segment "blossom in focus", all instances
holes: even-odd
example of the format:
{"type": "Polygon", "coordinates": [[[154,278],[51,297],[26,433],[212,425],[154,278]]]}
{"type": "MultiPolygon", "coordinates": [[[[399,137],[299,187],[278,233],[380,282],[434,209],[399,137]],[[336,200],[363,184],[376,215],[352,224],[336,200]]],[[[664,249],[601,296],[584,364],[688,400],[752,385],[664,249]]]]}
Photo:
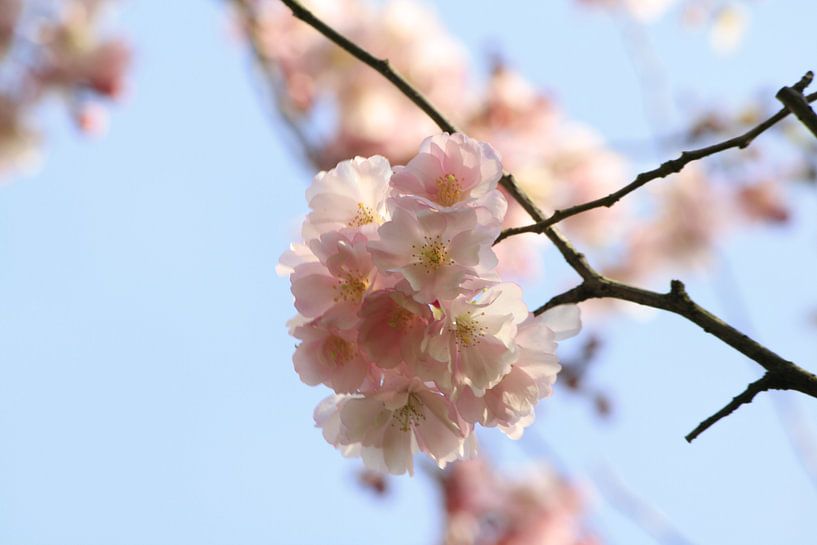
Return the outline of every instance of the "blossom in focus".
{"type": "Polygon", "coordinates": [[[368,231],[376,229],[388,216],[386,209],[386,198],[389,192],[388,181],[391,175],[391,166],[386,158],[379,156],[367,158],[358,157],[340,163],[333,169],[318,174],[306,194],[307,201],[311,210],[303,226],[303,237],[308,240],[322,234],[342,227],[361,228],[368,231]]]}
{"type": "Polygon", "coordinates": [[[489,145],[469,138],[462,134],[443,134],[425,139],[421,145],[419,153],[404,167],[396,167],[391,183],[397,191],[426,199],[443,208],[449,208],[475,201],[495,190],[502,173],[502,166],[496,153],[489,145]]]}
{"type": "Polygon", "coordinates": [[[478,451],[473,425],[499,426],[515,439],[532,420],[534,403],[549,394],[559,368],[555,341],[578,329],[578,308],[562,306],[534,319],[523,301],[520,286],[503,281],[494,270],[498,262],[491,249],[507,207],[496,187],[503,166],[488,145],[459,134],[444,134],[425,140],[418,155],[405,166],[391,167],[383,157],[357,158],[316,176],[307,194],[311,210],[304,222],[303,239],[282,255],[279,271],[289,274],[298,315],[289,322],[290,333],[300,341],[293,357],[296,373],[309,385],[325,384],[336,393],[316,408],[315,419],[327,441],[349,456],[360,456],[369,469],[399,474],[413,471],[413,456],[422,452],[442,467],[453,460],[471,457],[478,451]],[[449,172],[459,186],[446,186],[452,199],[442,198],[436,185],[427,183],[449,172]],[[366,221],[356,221],[358,211],[366,208],[366,221]]]}
{"type": "Polygon", "coordinates": [[[392,214],[392,219],[378,229],[379,239],[368,244],[375,262],[381,270],[401,274],[411,286],[415,300],[422,303],[431,303],[439,299],[451,299],[463,292],[465,280],[477,278],[482,269],[492,269],[497,263],[490,246],[499,234],[496,224],[480,225],[478,211],[468,208],[446,212],[408,206],[406,200],[397,201],[392,214]]]}

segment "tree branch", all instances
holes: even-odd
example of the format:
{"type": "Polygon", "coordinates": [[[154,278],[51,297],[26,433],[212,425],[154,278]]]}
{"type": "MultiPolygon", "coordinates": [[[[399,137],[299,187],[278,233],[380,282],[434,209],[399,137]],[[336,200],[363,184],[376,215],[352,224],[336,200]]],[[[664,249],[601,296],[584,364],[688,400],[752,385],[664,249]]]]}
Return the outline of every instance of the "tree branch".
{"type": "MultiPolygon", "coordinates": [[[[784,359],[723,321],[692,301],[681,282],[674,279],[669,292],[663,294],[619,283],[603,276],[590,265],[583,254],[577,251],[568,240],[552,226],[546,226],[540,231],[551,240],[567,262],[583,280],[582,284],[553,298],[537,310],[536,315],[558,304],[577,303],[588,299],[605,297],[620,299],[672,312],[684,317],[756,362],[766,370],[771,384],[762,383],[760,391],[771,388],[796,390],[817,398],[817,376],[784,359]]],[[[290,8],[295,16],[311,26],[343,49],[381,74],[391,82],[446,132],[457,132],[457,128],[446,119],[430,102],[383,59],[378,59],[325,24],[295,0],[280,0],[290,8]]],[[[691,161],[734,147],[744,148],[757,136],[785,116],[786,112],[780,112],[742,136],[715,145],[683,154],[677,159],[669,161],[657,169],[643,174],[632,183],[610,197],[615,201],[655,178],[664,176],[662,167],[669,173],[678,171],[691,161]]],[[[512,174],[504,173],[499,183],[528,213],[538,224],[547,221],[544,213],[517,184],[512,174]]],[[[741,397],[735,407],[750,400],[757,392],[741,397]]],[[[729,413],[732,409],[720,416],[716,414],[712,423],[729,413]]]]}
{"type": "Polygon", "coordinates": [[[787,108],[810,130],[815,137],[817,137],[817,115],[809,105],[810,100],[802,95],[804,90],[813,80],[813,72],[809,71],[798,83],[791,87],[784,87],[777,93],[776,98],[787,108]]]}
{"type": "Polygon", "coordinates": [[[622,198],[650,182],[679,172],[690,163],[732,148],[742,149],[747,147],[755,138],[788,116],[792,112],[817,135],[817,114],[809,107],[809,103],[817,100],[817,92],[804,97],[801,91],[796,90],[801,81],[793,87],[783,87],[776,97],[784,103],[785,107],[761,123],[743,134],[713,145],[683,152],[678,158],[665,162],[655,169],[641,173],[630,183],[616,191],[600,198],[557,211],[544,220],[530,225],[505,229],[496,240],[495,244],[511,236],[526,233],[542,233],[545,229],[570,217],[596,208],[611,207],[622,198]]]}
{"type": "Polygon", "coordinates": [[[772,388],[771,384],[773,375],[767,373],[761,379],[749,384],[745,390],[736,396],[726,405],[714,414],[703,421],[693,430],[685,436],[686,441],[691,443],[696,438],[704,431],[721,419],[729,415],[739,408],[741,405],[750,403],[758,393],[768,390],[772,388]]]}

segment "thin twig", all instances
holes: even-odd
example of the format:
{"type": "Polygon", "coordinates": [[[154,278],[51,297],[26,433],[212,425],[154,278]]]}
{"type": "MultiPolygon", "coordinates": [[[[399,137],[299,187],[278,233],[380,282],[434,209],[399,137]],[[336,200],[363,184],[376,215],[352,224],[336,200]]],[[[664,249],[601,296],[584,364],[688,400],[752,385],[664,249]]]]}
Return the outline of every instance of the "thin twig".
{"type": "Polygon", "coordinates": [[[309,163],[318,168],[321,166],[318,148],[310,139],[300,124],[290,105],[286,103],[280,91],[280,79],[272,66],[272,61],[265,52],[261,39],[258,20],[259,16],[258,11],[252,0],[231,0],[246,32],[254,62],[266,86],[266,91],[272,95],[279,116],[296,140],[305,158],[309,163]]]}
{"type": "MultiPolygon", "coordinates": [[[[575,303],[589,299],[603,297],[620,299],[671,312],[684,317],[758,363],[770,374],[774,374],[774,388],[796,390],[817,398],[817,376],[784,359],[693,302],[680,281],[673,281],[669,293],[662,294],[616,282],[603,276],[590,265],[583,254],[577,251],[567,239],[550,225],[542,231],[554,244],[567,262],[584,281],[579,286],[555,297],[536,312],[540,313],[558,304],[575,303]]],[[[437,123],[443,131],[456,132],[456,128],[421,94],[383,59],[378,59],[324,23],[295,0],[281,0],[297,17],[311,26],[339,46],[384,76],[437,123]]],[[[744,140],[734,139],[694,152],[692,156],[684,155],[665,164],[670,171],[675,172],[691,161],[734,147],[745,147],[758,135],[785,116],[785,112],[771,118],[743,136],[744,140]]],[[[511,173],[505,173],[499,183],[528,213],[537,222],[547,221],[544,213],[518,185],[511,173]]],[[[615,202],[623,196],[650,181],[650,173],[644,173],[642,177],[612,196],[615,202]]]]}
{"type": "Polygon", "coordinates": [[[766,374],[756,381],[749,384],[744,391],[737,395],[731,401],[718,411],[711,416],[702,421],[698,426],[685,436],[686,442],[691,442],[711,426],[721,419],[729,415],[739,408],[741,405],[750,403],[758,393],[772,389],[772,374],[766,374]]]}
{"type": "MultiPolygon", "coordinates": [[[[567,208],[555,212],[545,220],[526,226],[504,229],[496,240],[495,244],[511,236],[526,233],[542,233],[545,229],[573,216],[596,208],[611,207],[622,198],[650,182],[679,172],[690,163],[701,159],[733,148],[744,149],[756,138],[761,134],[788,116],[792,112],[787,108],[783,108],[763,122],[742,134],[719,143],[709,146],[682,152],[678,158],[665,162],[655,169],[640,173],[633,181],[614,192],[603,197],[567,208]]],[[[817,92],[804,97],[800,93],[800,97],[817,122],[817,117],[807,104],[817,100],[817,92]]],[[[787,87],[783,89],[792,89],[787,87]]]]}

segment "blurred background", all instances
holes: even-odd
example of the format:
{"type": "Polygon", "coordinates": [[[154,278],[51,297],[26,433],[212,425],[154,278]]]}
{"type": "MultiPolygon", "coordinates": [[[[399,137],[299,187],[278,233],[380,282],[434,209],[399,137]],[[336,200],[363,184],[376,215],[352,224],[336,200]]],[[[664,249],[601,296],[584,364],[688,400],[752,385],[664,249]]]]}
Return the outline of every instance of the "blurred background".
{"type": "MultiPolygon", "coordinates": [[[[385,481],[386,493],[361,483],[361,462],[340,457],[313,426],[312,409],[329,391],[302,385],[290,362],[295,343],[284,324],[294,314],[288,280],[275,275],[278,258],[296,236],[305,207],[304,190],[319,166],[383,143],[342,140],[344,94],[316,99],[299,93],[285,62],[312,45],[282,48],[283,13],[262,4],[123,1],[99,19],[80,16],[80,38],[63,2],[25,2],[0,71],[3,93],[17,97],[2,113],[24,111],[25,121],[5,122],[3,169],[0,185],[0,543],[17,545],[280,544],[430,544],[443,542],[445,515],[436,469],[385,481]],[[91,51],[106,43],[103,75],[84,72],[77,56],[60,63],[63,50],[91,51]],[[36,47],[52,47],[39,65],[36,47]],[[58,21],[47,33],[42,21],[58,21]]],[[[546,465],[579,492],[581,527],[601,543],[634,545],[656,543],[813,543],[817,495],[817,401],[792,393],[766,393],[687,445],[683,436],[759,376],[759,367],[678,317],[615,304],[585,307],[585,333],[559,347],[575,373],[538,406],[537,422],[516,442],[490,430],[480,435],[482,450],[503,475],[523,475],[527,467],[546,465]]],[[[817,67],[816,4],[790,1],[721,2],[510,2],[422,3],[456,47],[456,60],[469,74],[429,71],[435,84],[461,78],[468,89],[493,89],[492,94],[450,100],[477,105],[452,113],[480,134],[527,141],[505,125],[504,108],[526,99],[557,121],[537,145],[574,150],[611,157],[601,195],[686,149],[736,135],[777,109],[773,93],[817,67]]],[[[789,359],[814,371],[817,251],[812,137],[792,123],[773,128],[745,152],[732,151],[704,162],[698,177],[709,185],[691,201],[667,191],[682,175],[656,182],[651,202],[633,199],[626,209],[638,221],[621,233],[616,219],[598,219],[603,233],[614,223],[613,240],[598,240],[593,227],[572,226],[580,247],[622,278],[663,290],[669,277],[682,278],[697,301],[789,359]],[[644,242],[638,226],[674,225],[665,211],[714,226],[698,237],[644,242]],[[743,191],[768,182],[775,184],[772,194],[743,191]]],[[[530,267],[513,268],[532,308],[576,282],[556,253],[532,245],[530,267]]],[[[379,29],[377,6],[364,13],[345,1],[335,16],[356,36],[355,19],[379,29]]],[[[509,142],[507,155],[533,176],[547,162],[509,142]]],[[[335,81],[315,77],[316,89],[342,89],[335,81]]],[[[335,59],[328,69],[341,79],[348,62],[335,59]]],[[[352,100],[367,115],[378,111],[375,103],[352,100]]],[[[554,180],[565,172],[547,163],[554,180]]],[[[86,15],[100,5],[81,2],[86,15]]],[[[419,133],[432,129],[400,121],[419,133]]],[[[7,16],[14,1],[0,4],[7,16]]]]}

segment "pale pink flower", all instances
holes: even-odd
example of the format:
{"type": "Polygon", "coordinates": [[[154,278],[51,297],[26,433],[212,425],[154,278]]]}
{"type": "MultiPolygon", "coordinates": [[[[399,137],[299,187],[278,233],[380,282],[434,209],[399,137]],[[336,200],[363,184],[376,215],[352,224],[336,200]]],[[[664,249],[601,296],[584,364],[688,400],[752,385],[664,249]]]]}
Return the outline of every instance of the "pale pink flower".
{"type": "Polygon", "coordinates": [[[574,335],[580,327],[578,306],[573,305],[553,308],[538,318],[531,315],[520,325],[515,339],[517,358],[510,370],[497,385],[486,391],[482,397],[478,397],[469,389],[463,389],[457,400],[457,406],[464,418],[471,423],[479,423],[487,427],[497,426],[510,437],[515,439],[521,437],[523,431],[533,420],[535,406],[539,400],[550,395],[560,367],[556,354],[556,340],[574,335]]]}
{"type": "Polygon", "coordinates": [[[444,209],[470,203],[494,191],[502,174],[502,165],[497,154],[490,145],[470,138],[460,133],[453,134],[443,133],[424,140],[417,155],[405,166],[395,167],[391,182],[393,187],[401,193],[424,198],[444,209]]]}
{"type": "Polygon", "coordinates": [[[376,291],[367,296],[360,310],[359,343],[364,352],[381,368],[394,368],[402,362],[411,364],[420,360],[422,356],[421,349],[427,326],[432,321],[432,313],[428,305],[418,303],[404,293],[395,289],[376,291]]]}
{"type": "Polygon", "coordinates": [[[365,295],[373,288],[378,275],[367,247],[368,239],[363,233],[347,230],[328,232],[310,242],[309,246],[318,261],[302,263],[295,267],[291,276],[291,290],[295,298],[295,307],[300,313],[309,318],[317,317],[336,306],[344,306],[351,312],[356,312],[365,295]]]}
{"type": "Polygon", "coordinates": [[[496,258],[490,246],[498,234],[498,225],[485,225],[479,223],[480,215],[473,207],[443,212],[419,208],[413,210],[408,208],[405,198],[396,202],[391,221],[385,223],[378,229],[379,239],[368,244],[375,262],[380,269],[402,274],[415,292],[413,296],[419,302],[424,303],[453,298],[463,291],[463,283],[469,279],[479,277],[482,271],[489,271],[496,266],[496,258]]]}
{"type": "Polygon", "coordinates": [[[360,456],[360,444],[344,445],[340,444],[341,434],[342,431],[340,418],[339,409],[345,401],[352,398],[347,395],[342,395],[334,394],[321,401],[315,408],[313,415],[316,427],[321,428],[324,439],[330,444],[340,451],[344,457],[356,457],[360,456]]]}
{"type": "Polygon", "coordinates": [[[338,393],[349,393],[359,388],[370,371],[374,371],[370,363],[357,346],[357,330],[348,328],[346,317],[334,312],[330,312],[309,323],[295,327],[292,335],[302,341],[297,347],[293,357],[294,366],[302,381],[309,385],[325,384],[338,393]]]}
{"type": "Polygon", "coordinates": [[[316,175],[311,186],[307,189],[306,196],[311,211],[308,215],[303,228],[303,239],[309,240],[329,231],[347,227],[373,231],[388,218],[386,207],[391,169],[389,161],[380,155],[368,158],[356,157],[351,160],[341,162],[333,169],[316,175]]]}
{"type": "Polygon", "coordinates": [[[275,269],[277,275],[282,276],[288,276],[293,273],[295,268],[302,263],[317,262],[319,261],[308,245],[303,243],[291,243],[288,249],[283,252],[275,269]]]}
{"type": "Polygon", "coordinates": [[[475,295],[462,295],[451,301],[442,301],[442,309],[445,316],[436,324],[436,328],[428,342],[427,350],[430,357],[449,364],[455,385],[469,386],[476,396],[482,396],[486,390],[496,385],[511,369],[512,364],[518,356],[514,340],[519,326],[528,316],[528,310],[522,299],[521,289],[516,284],[502,283],[493,286],[475,295]]]}
{"type": "MultiPolygon", "coordinates": [[[[371,469],[396,474],[413,473],[413,455],[418,452],[425,452],[441,466],[463,455],[467,437],[471,432],[470,427],[459,418],[452,403],[439,392],[428,387],[416,379],[409,380],[398,378],[379,391],[359,396],[349,396],[339,405],[340,427],[337,444],[346,446],[359,445],[364,463],[371,469]]],[[[324,418],[325,422],[332,423],[332,419],[324,418]]]]}

